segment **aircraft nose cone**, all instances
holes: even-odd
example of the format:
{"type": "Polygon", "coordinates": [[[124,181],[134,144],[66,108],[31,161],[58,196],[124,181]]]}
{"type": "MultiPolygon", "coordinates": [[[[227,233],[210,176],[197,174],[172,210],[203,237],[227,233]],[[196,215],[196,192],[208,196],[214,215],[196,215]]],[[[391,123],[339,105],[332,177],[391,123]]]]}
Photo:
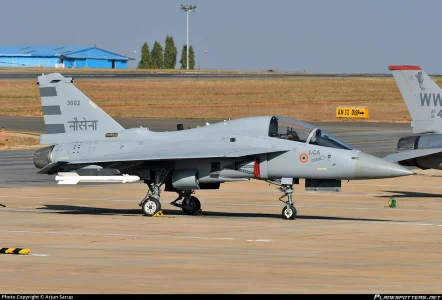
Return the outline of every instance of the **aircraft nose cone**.
{"type": "Polygon", "coordinates": [[[386,178],[405,176],[413,174],[413,172],[399,165],[365,153],[360,153],[359,158],[356,162],[355,169],[355,174],[357,178],[363,179],[386,178]]]}

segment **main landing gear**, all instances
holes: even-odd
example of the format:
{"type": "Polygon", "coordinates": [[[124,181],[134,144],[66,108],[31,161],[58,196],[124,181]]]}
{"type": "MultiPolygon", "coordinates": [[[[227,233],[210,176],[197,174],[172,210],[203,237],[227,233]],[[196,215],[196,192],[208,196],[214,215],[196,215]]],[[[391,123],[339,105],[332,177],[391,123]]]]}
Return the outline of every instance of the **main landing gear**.
{"type": "Polygon", "coordinates": [[[139,204],[141,208],[144,215],[151,217],[161,211],[160,195],[161,191],[161,187],[169,175],[171,171],[155,171],[154,182],[145,180],[145,182],[148,186],[149,190],[145,197],[139,204]]]}
{"type": "Polygon", "coordinates": [[[287,220],[294,220],[297,214],[297,211],[294,205],[292,197],[293,191],[293,179],[289,178],[282,178],[281,181],[266,181],[269,182],[269,183],[279,185],[278,189],[285,194],[279,198],[280,201],[286,204],[287,205],[283,208],[282,213],[283,218],[287,220]],[[286,201],[282,199],[286,197],[287,197],[287,201],[286,201]]]}
{"type": "MultiPolygon", "coordinates": [[[[164,171],[160,172],[158,171],[155,175],[154,182],[145,180],[145,182],[148,186],[149,190],[147,194],[144,198],[139,204],[141,208],[144,215],[151,217],[155,215],[161,211],[161,204],[160,200],[161,186],[166,180],[170,173],[170,171],[164,171]]],[[[180,191],[177,199],[170,203],[172,205],[181,208],[184,214],[189,215],[194,215],[198,213],[201,208],[201,204],[197,197],[191,195],[195,192],[193,191],[180,191]]]]}
{"type": "Polygon", "coordinates": [[[201,208],[201,204],[197,197],[191,196],[194,192],[195,191],[184,191],[182,192],[178,192],[179,195],[177,199],[170,203],[172,205],[181,208],[184,214],[189,215],[193,215],[197,213],[201,208]],[[181,200],[181,204],[177,202],[181,200]]]}

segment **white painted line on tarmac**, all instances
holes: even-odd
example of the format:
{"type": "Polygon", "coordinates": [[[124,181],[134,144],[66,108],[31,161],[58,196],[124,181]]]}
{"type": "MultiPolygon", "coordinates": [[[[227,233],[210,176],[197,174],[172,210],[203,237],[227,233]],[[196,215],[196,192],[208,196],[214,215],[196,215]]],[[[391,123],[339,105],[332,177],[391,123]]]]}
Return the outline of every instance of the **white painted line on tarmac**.
{"type": "MultiPolygon", "coordinates": [[[[217,206],[248,206],[265,207],[279,207],[284,205],[276,204],[256,204],[238,203],[231,203],[223,205],[222,203],[216,203],[217,206]]],[[[296,207],[298,207],[297,205],[296,207]]]]}
{"type": "Polygon", "coordinates": [[[397,185],[378,184],[370,184],[354,183],[350,183],[347,185],[366,186],[382,186],[389,187],[387,186],[394,187],[399,186],[397,185]]]}
{"type": "Polygon", "coordinates": [[[231,241],[236,240],[236,238],[224,237],[226,238],[212,237],[186,236],[172,236],[167,234],[163,235],[139,235],[129,234],[107,233],[100,233],[82,232],[78,233],[68,232],[41,231],[34,231],[12,230],[0,230],[0,233],[9,234],[17,233],[30,234],[48,234],[59,235],[92,236],[104,236],[127,237],[133,237],[157,239],[191,239],[210,240],[214,240],[231,241]]]}
{"type": "Polygon", "coordinates": [[[370,222],[365,221],[349,220],[335,220],[332,222],[341,223],[363,223],[368,224],[366,223],[373,224],[393,225],[397,225],[416,226],[438,226],[442,227],[442,225],[429,224],[419,223],[410,223],[406,221],[402,222],[398,221],[387,221],[389,220],[381,221],[368,221],[370,222]]]}
{"type": "MultiPolygon", "coordinates": [[[[81,199],[73,197],[68,197],[70,198],[64,197],[56,197],[58,201],[59,200],[70,200],[75,199],[75,201],[92,201],[96,200],[100,201],[121,202],[136,202],[137,200],[123,199],[119,199],[99,198],[81,198],[81,199]]],[[[9,198],[28,199],[48,199],[48,196],[20,196],[18,195],[14,196],[10,195],[12,196],[0,196],[0,198],[9,198]]]]}
{"type": "MultiPolygon", "coordinates": [[[[296,205],[296,202],[294,207],[299,208],[322,209],[334,209],[357,210],[384,210],[387,208],[383,207],[355,207],[333,206],[316,206],[300,205],[296,205]]],[[[284,205],[276,204],[272,204],[274,205],[268,204],[269,205],[263,204],[258,204],[236,203],[230,203],[226,205],[224,205],[221,203],[212,203],[212,205],[219,206],[244,206],[267,207],[281,207],[284,205]]],[[[401,208],[395,208],[395,210],[402,211],[415,211],[419,212],[424,211],[430,211],[434,212],[436,211],[440,211],[440,209],[421,209],[401,208]]],[[[307,201],[310,199],[302,199],[307,201]]]]}
{"type": "MultiPolygon", "coordinates": [[[[383,187],[381,186],[390,187],[398,187],[403,188],[403,186],[399,185],[389,185],[371,184],[353,183],[354,184],[350,183],[347,185],[359,186],[357,185],[364,186],[368,186],[383,187]]],[[[442,189],[442,186],[424,186],[420,185],[408,186],[407,184],[407,188],[427,188],[442,189]]]]}
{"type": "Polygon", "coordinates": [[[268,242],[272,242],[272,240],[270,239],[258,239],[256,240],[246,240],[249,242],[262,242],[266,243],[268,242]]]}
{"type": "Polygon", "coordinates": [[[217,238],[201,237],[185,236],[181,236],[179,237],[173,236],[177,238],[188,239],[194,239],[211,240],[237,240],[234,238],[217,238]]]}
{"type": "Polygon", "coordinates": [[[335,192],[337,193],[329,193],[331,194],[321,192],[307,191],[304,193],[307,194],[310,196],[314,195],[315,196],[323,196],[346,197],[352,197],[371,196],[385,196],[382,194],[362,193],[355,194],[349,193],[335,192]]]}
{"type": "Polygon", "coordinates": [[[27,255],[30,256],[44,257],[48,257],[50,255],[48,254],[29,254],[31,255],[27,255]]]}

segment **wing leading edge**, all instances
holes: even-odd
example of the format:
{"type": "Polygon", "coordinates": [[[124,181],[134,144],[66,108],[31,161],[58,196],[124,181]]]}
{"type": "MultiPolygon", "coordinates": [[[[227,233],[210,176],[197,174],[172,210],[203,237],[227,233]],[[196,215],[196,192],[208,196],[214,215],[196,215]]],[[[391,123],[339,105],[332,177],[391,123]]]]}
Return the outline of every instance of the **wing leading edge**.
{"type": "Polygon", "coordinates": [[[388,155],[382,159],[391,162],[398,162],[406,160],[415,158],[422,157],[442,152],[442,148],[435,148],[431,149],[422,149],[410,150],[402,151],[388,155]]]}

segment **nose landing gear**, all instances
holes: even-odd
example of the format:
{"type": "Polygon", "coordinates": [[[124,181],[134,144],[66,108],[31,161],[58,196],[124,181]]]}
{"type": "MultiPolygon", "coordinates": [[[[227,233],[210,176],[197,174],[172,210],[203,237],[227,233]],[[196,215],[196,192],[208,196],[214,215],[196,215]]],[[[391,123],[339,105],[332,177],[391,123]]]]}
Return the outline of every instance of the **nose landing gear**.
{"type": "Polygon", "coordinates": [[[283,218],[287,220],[294,220],[297,214],[297,211],[294,205],[292,197],[293,191],[293,179],[291,178],[283,178],[279,181],[266,181],[272,184],[279,185],[278,189],[285,194],[279,198],[279,202],[280,201],[286,204],[287,205],[283,208],[282,213],[283,218]],[[286,196],[287,197],[287,201],[283,200],[286,196]]]}
{"type": "Polygon", "coordinates": [[[280,201],[286,204],[282,211],[282,215],[285,219],[290,220],[292,220],[296,218],[297,212],[296,208],[295,208],[293,203],[292,196],[293,192],[292,185],[283,185],[278,189],[284,193],[284,195],[279,198],[280,201]],[[282,200],[285,196],[289,199],[286,201],[282,200]]]}

